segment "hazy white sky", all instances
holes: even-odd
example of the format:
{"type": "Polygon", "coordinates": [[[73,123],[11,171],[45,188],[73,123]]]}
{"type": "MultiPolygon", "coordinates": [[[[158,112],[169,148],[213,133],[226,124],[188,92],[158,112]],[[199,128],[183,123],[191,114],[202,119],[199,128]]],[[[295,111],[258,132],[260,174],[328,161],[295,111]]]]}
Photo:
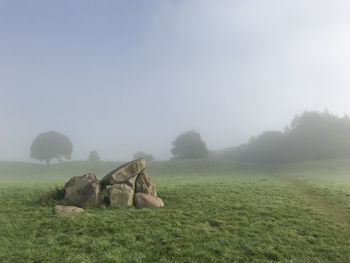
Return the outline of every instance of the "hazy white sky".
{"type": "Polygon", "coordinates": [[[152,153],[159,159],[169,158],[171,143],[180,132],[194,129],[200,132],[211,150],[238,145],[264,130],[281,129],[290,122],[294,115],[305,110],[322,110],[326,108],[337,114],[350,113],[350,1],[314,0],[176,1],[32,1],[0,0],[0,160],[28,160],[31,142],[39,133],[54,129],[70,137],[74,146],[73,159],[85,159],[91,150],[96,149],[104,160],[129,160],[135,151],[141,150],[152,153]]]}

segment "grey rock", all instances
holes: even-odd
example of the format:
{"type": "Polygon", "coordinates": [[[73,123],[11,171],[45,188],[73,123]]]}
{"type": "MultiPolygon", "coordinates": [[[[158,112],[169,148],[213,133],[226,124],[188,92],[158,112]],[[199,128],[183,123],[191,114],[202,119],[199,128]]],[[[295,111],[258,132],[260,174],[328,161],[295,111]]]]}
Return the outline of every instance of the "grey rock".
{"type": "Polygon", "coordinates": [[[62,216],[66,216],[79,214],[84,212],[85,210],[81,208],[74,206],[66,206],[56,205],[54,208],[54,213],[57,215],[62,216]]]}
{"type": "Polygon", "coordinates": [[[68,205],[72,205],[84,208],[89,207],[95,207],[99,205],[101,201],[101,187],[100,183],[97,179],[95,174],[90,173],[82,176],[76,176],[72,178],[66,183],[64,187],[65,195],[64,203],[68,205]]]}
{"type": "Polygon", "coordinates": [[[158,198],[154,196],[143,193],[135,193],[134,196],[134,203],[136,208],[159,208],[164,207],[164,203],[163,203],[162,199],[158,198]]]}
{"type": "Polygon", "coordinates": [[[128,207],[133,205],[133,196],[134,192],[133,188],[126,184],[113,184],[115,185],[108,186],[106,191],[110,206],[113,207],[128,207]]]}
{"type": "Polygon", "coordinates": [[[136,176],[137,175],[146,168],[146,161],[143,159],[138,159],[133,161],[132,161],[125,164],[119,167],[112,171],[108,174],[100,181],[103,186],[121,183],[123,183],[136,176]]]}
{"type": "Polygon", "coordinates": [[[134,187],[132,183],[131,184],[130,180],[129,180],[122,182],[122,183],[127,185],[131,187],[133,190],[134,188],[134,187]]]}
{"type": "Polygon", "coordinates": [[[154,184],[151,182],[151,178],[150,177],[147,173],[146,171],[142,171],[137,177],[135,181],[135,192],[138,193],[143,193],[157,197],[156,189],[154,184]]]}

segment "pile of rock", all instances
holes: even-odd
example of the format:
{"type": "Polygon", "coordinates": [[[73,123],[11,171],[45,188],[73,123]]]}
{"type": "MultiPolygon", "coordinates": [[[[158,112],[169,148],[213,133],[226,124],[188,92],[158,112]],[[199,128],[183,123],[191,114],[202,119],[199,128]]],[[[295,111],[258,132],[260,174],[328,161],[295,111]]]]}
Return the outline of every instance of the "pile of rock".
{"type": "MultiPolygon", "coordinates": [[[[127,163],[117,168],[109,173],[100,181],[97,178],[95,174],[91,173],[80,176],[76,176],[70,179],[64,186],[64,192],[65,196],[63,202],[65,205],[74,206],[81,208],[95,207],[99,206],[104,207],[108,206],[113,207],[129,207],[135,205],[136,208],[160,208],[164,206],[163,201],[157,197],[156,188],[146,171],[146,161],[143,159],[139,159],[127,163]],[[136,176],[135,186],[129,181],[136,176]]],[[[55,206],[55,213],[60,214],[56,211],[65,211],[65,206],[55,206]]]]}

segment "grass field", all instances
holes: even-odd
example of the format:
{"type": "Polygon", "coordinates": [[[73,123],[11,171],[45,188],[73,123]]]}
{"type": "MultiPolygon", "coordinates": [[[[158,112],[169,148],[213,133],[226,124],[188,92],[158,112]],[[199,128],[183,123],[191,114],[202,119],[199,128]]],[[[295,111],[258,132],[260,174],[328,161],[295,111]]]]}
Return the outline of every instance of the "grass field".
{"type": "Polygon", "coordinates": [[[165,208],[153,210],[149,209],[138,210],[133,208],[123,209],[89,209],[86,214],[72,217],[57,217],[52,212],[52,206],[46,202],[46,194],[72,176],[94,170],[101,177],[119,163],[106,163],[92,164],[85,162],[76,162],[53,165],[49,167],[34,164],[16,163],[0,163],[0,262],[294,262],[350,262],[350,160],[332,162],[317,162],[304,164],[269,167],[217,162],[192,161],[184,162],[162,162],[153,164],[150,169],[160,197],[164,200],[165,208]]]}

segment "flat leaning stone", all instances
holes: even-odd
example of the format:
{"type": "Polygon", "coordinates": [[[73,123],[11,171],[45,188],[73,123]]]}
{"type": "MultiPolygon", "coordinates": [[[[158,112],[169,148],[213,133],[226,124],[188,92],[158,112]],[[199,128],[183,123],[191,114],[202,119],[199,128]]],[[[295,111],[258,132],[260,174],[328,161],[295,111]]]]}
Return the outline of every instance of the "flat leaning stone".
{"type": "Polygon", "coordinates": [[[116,184],[125,182],[139,174],[142,171],[146,168],[146,163],[145,159],[138,159],[133,161],[132,161],[125,164],[117,168],[106,175],[101,181],[101,183],[103,186],[116,184]]]}

